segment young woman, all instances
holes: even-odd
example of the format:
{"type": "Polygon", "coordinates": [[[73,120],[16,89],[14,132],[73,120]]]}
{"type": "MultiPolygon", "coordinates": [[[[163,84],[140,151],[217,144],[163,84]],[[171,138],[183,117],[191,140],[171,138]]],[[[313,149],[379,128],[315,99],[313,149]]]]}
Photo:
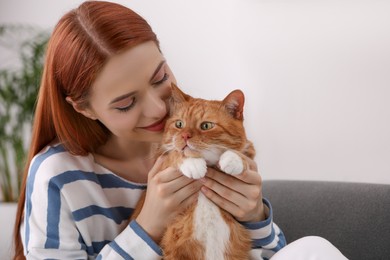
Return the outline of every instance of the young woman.
{"type": "Polygon", "coordinates": [[[15,259],[149,259],[160,259],[162,254],[158,244],[167,225],[181,210],[195,201],[200,190],[216,204],[229,212],[249,229],[253,239],[253,256],[269,258],[286,244],[282,231],[272,222],[272,209],[270,203],[262,197],[260,176],[253,161],[248,161],[252,167],[240,179],[209,169],[205,180],[199,181],[186,178],[177,170],[172,168],[156,171],[163,158],[154,162],[152,154],[161,137],[168,111],[167,100],[170,95],[170,85],[176,81],[159,48],[159,42],[147,22],[136,13],[118,4],[92,1],[82,4],[62,17],[53,32],[47,48],[46,58],[34,121],[32,139],[15,226],[15,259]],[[128,224],[128,220],[142,192],[148,186],[144,205],[138,217],[128,224]]]}

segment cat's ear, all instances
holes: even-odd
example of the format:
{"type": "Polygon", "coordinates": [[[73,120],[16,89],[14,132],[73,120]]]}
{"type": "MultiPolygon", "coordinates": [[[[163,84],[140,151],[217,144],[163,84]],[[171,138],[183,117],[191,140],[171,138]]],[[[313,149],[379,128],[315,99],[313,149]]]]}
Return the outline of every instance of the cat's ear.
{"type": "Polygon", "coordinates": [[[171,83],[171,101],[172,101],[176,103],[180,103],[188,101],[191,99],[191,96],[188,95],[183,92],[173,83],[171,83]]]}
{"type": "Polygon", "coordinates": [[[240,90],[233,90],[228,96],[227,95],[223,101],[224,106],[227,110],[229,114],[233,116],[233,118],[241,120],[243,120],[243,110],[245,99],[243,92],[240,90]]]}

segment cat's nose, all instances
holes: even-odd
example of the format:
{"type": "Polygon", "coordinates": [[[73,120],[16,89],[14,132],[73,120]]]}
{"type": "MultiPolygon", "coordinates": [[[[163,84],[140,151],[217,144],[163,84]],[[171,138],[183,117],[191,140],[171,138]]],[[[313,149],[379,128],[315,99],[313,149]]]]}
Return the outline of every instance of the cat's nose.
{"type": "Polygon", "coordinates": [[[191,139],[191,137],[190,133],[186,132],[185,132],[183,134],[182,132],[182,137],[186,142],[190,137],[191,139]]]}

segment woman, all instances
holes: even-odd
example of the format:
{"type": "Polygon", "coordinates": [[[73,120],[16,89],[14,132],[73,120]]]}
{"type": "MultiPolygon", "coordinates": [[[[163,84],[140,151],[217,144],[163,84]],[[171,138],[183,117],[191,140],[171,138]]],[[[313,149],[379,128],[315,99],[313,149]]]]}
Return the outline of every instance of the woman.
{"type": "Polygon", "coordinates": [[[155,163],[152,156],[154,147],[160,140],[168,112],[167,107],[171,83],[176,83],[174,76],[160,51],[157,38],[145,20],[131,10],[114,3],[92,1],[84,3],[64,16],[55,27],[47,48],[46,58],[36,111],[31,144],[15,228],[16,259],[78,259],[159,259],[163,253],[158,245],[165,228],[176,215],[195,200],[199,191],[203,192],[209,199],[229,212],[249,229],[254,240],[252,253],[258,257],[269,258],[286,244],[283,234],[272,221],[272,209],[270,203],[262,199],[261,180],[254,162],[249,161],[253,169],[247,171],[240,180],[209,168],[205,182],[187,179],[175,169],[171,168],[156,172],[162,158],[155,163]],[[128,224],[133,209],[146,185],[148,186],[145,203],[138,217],[128,224]]]}

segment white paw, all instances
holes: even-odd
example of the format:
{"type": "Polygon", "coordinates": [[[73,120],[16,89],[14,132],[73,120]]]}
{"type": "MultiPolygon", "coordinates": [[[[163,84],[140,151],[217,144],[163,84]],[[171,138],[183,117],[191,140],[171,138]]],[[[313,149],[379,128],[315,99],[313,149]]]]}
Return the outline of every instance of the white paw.
{"type": "Polygon", "coordinates": [[[202,158],[188,158],[184,159],[182,164],[179,167],[180,171],[186,176],[193,179],[199,179],[205,176],[207,169],[206,161],[202,158]]]}
{"type": "Polygon", "coordinates": [[[219,165],[221,170],[226,173],[232,175],[237,175],[243,172],[244,168],[243,162],[241,157],[234,152],[228,150],[222,154],[219,160],[219,165]]]}

